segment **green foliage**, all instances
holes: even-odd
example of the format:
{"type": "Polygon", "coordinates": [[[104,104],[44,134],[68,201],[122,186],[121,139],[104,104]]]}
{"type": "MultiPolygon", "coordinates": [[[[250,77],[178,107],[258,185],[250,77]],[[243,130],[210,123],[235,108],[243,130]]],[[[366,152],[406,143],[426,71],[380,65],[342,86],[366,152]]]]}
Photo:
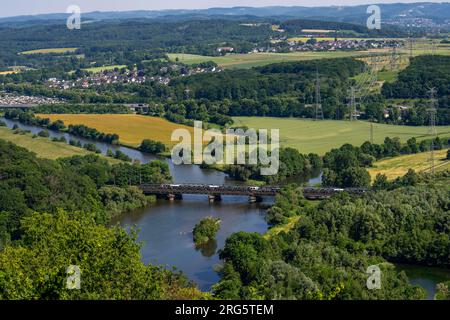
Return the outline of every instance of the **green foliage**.
{"type": "Polygon", "coordinates": [[[321,158],[317,155],[314,154],[304,155],[294,148],[280,148],[279,153],[279,160],[280,166],[277,174],[267,176],[261,175],[261,165],[230,165],[225,167],[225,172],[235,179],[245,181],[251,179],[264,181],[270,184],[286,181],[286,179],[298,176],[302,177],[310,175],[314,171],[320,170],[323,164],[321,158]]]}
{"type": "Polygon", "coordinates": [[[275,225],[282,224],[287,222],[289,217],[296,216],[302,214],[303,210],[307,205],[307,201],[304,199],[302,189],[293,185],[289,185],[281,190],[281,191],[276,197],[276,201],[275,205],[268,209],[266,215],[266,219],[269,225],[273,226],[275,225]]]}
{"type": "Polygon", "coordinates": [[[48,138],[50,136],[48,131],[46,130],[41,130],[38,134],[39,137],[48,138]]]}
{"type": "MultiPolygon", "coordinates": [[[[448,84],[450,80],[450,57],[437,55],[422,55],[412,59],[410,65],[399,73],[397,82],[391,83],[384,83],[382,90],[383,95],[388,98],[416,98],[429,99],[429,89],[434,87],[437,91],[437,95],[439,106],[437,114],[437,123],[442,125],[450,123],[450,90],[448,84]]],[[[428,101],[421,101],[421,106],[416,107],[402,115],[403,121],[411,123],[415,125],[426,125],[428,122],[428,117],[426,111],[428,101]]]]}
{"type": "Polygon", "coordinates": [[[221,274],[221,281],[213,287],[216,297],[233,299],[424,299],[425,293],[422,289],[410,285],[404,272],[399,273],[388,261],[439,266],[449,266],[448,250],[450,243],[448,223],[449,188],[441,189],[430,184],[425,186],[405,187],[388,192],[382,191],[373,193],[355,199],[346,194],[322,201],[318,206],[310,207],[292,204],[283,197],[277,198],[276,206],[282,215],[285,211],[296,211],[301,213],[301,218],[295,227],[286,233],[282,232],[265,240],[260,234],[237,233],[229,237],[220,255],[226,262],[221,274]],[[378,265],[382,271],[381,290],[368,290],[366,286],[367,275],[366,270],[369,265],[378,265]]]}
{"type": "Polygon", "coordinates": [[[166,150],[166,146],[162,143],[158,141],[154,141],[149,139],[144,139],[139,147],[139,150],[143,152],[155,154],[164,152],[166,150]]]}
{"type": "Polygon", "coordinates": [[[55,161],[40,159],[24,149],[0,140],[0,211],[1,215],[0,224],[0,244],[20,238],[22,232],[19,221],[23,217],[34,211],[54,213],[61,209],[71,212],[77,211],[89,213],[91,217],[100,223],[105,223],[121,209],[128,210],[148,203],[147,199],[136,188],[127,188],[142,183],[163,183],[171,180],[168,164],[158,161],[143,165],[123,163],[111,166],[107,161],[95,155],[81,156],[76,156],[55,161]],[[114,200],[110,204],[107,200],[114,200]],[[109,186],[112,188],[102,189],[109,186]]]}
{"type": "Polygon", "coordinates": [[[197,224],[196,224],[193,230],[193,239],[196,245],[199,246],[204,244],[214,239],[217,233],[220,229],[220,219],[211,217],[207,217],[203,219],[197,224]]]}
{"type": "Polygon", "coordinates": [[[450,300],[450,288],[449,290],[450,285],[450,281],[446,281],[448,282],[445,282],[437,284],[436,289],[437,293],[436,291],[435,299],[438,300],[450,300]]]}
{"type": "Polygon", "coordinates": [[[51,300],[73,300],[86,299],[103,300],[116,299],[121,300],[164,299],[202,297],[198,291],[188,285],[186,280],[181,276],[150,265],[146,266],[141,261],[140,246],[137,242],[136,232],[128,233],[120,227],[108,228],[96,224],[93,219],[83,214],[71,214],[60,211],[54,215],[43,213],[34,213],[23,219],[22,223],[24,232],[23,241],[15,246],[7,246],[0,253],[0,299],[51,300]],[[79,266],[81,273],[80,290],[69,290],[66,285],[68,275],[66,269],[71,265],[79,266]]]}
{"type": "Polygon", "coordinates": [[[104,186],[99,189],[99,194],[102,202],[105,207],[106,211],[109,212],[112,217],[139,208],[141,208],[155,201],[155,197],[151,196],[145,196],[141,191],[141,190],[134,186],[124,188],[113,186],[104,186]]]}

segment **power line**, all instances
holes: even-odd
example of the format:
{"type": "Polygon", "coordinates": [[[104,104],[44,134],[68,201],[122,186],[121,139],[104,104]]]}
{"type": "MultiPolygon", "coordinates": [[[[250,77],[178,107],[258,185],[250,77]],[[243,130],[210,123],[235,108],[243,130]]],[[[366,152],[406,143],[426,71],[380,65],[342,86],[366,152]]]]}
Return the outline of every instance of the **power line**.
{"type": "Polygon", "coordinates": [[[316,69],[316,76],[315,95],[315,120],[324,120],[324,118],[321,101],[320,88],[320,82],[318,72],[316,69]]]}
{"type": "Polygon", "coordinates": [[[436,88],[432,88],[428,91],[429,95],[429,107],[427,110],[429,117],[429,121],[428,134],[431,138],[430,148],[429,146],[430,154],[429,160],[430,164],[430,171],[434,176],[435,170],[435,155],[434,151],[435,147],[435,140],[437,136],[436,125],[436,115],[437,111],[436,109],[437,99],[435,98],[436,94],[436,88]]]}
{"type": "Polygon", "coordinates": [[[350,115],[350,121],[352,121],[357,120],[357,116],[356,99],[356,94],[355,96],[356,91],[354,86],[351,86],[349,90],[349,98],[348,96],[350,115]]]}

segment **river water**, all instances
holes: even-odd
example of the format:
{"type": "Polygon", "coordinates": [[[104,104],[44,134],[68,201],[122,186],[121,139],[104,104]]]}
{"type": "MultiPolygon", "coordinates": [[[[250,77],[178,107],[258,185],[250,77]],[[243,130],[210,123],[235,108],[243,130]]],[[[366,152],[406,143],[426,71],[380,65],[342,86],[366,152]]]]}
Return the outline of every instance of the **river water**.
{"type": "MultiPolygon", "coordinates": [[[[186,195],[183,199],[172,202],[159,199],[156,204],[131,212],[124,214],[113,221],[126,227],[135,226],[139,229],[139,240],[143,242],[142,254],[144,262],[167,266],[169,268],[175,266],[186,274],[190,280],[195,281],[201,290],[208,290],[220,279],[214,267],[219,264],[218,249],[223,248],[226,238],[233,233],[241,231],[265,233],[268,228],[265,218],[265,211],[273,202],[273,198],[265,198],[262,203],[250,204],[247,197],[233,196],[224,196],[221,201],[210,204],[206,196],[186,195]],[[216,241],[201,249],[195,248],[192,238],[192,230],[197,222],[207,216],[219,217],[221,221],[221,228],[216,237],[216,241]]],[[[195,183],[216,185],[241,183],[227,178],[225,173],[214,170],[202,169],[196,165],[173,165],[170,159],[160,158],[159,159],[168,162],[174,183],[195,183]]],[[[105,155],[108,149],[115,151],[119,150],[144,164],[158,158],[127,147],[117,146],[73,136],[69,134],[49,130],[50,137],[65,137],[67,141],[71,139],[85,143],[94,143],[105,155]]],[[[36,134],[43,129],[39,127],[26,125],[0,117],[11,129],[15,124],[20,128],[36,134]]],[[[311,184],[320,183],[320,176],[311,179],[311,184]]]]}
{"type": "MultiPolygon", "coordinates": [[[[222,201],[210,204],[206,196],[188,195],[182,199],[172,202],[161,200],[150,206],[124,214],[113,221],[127,228],[134,226],[139,229],[139,240],[143,242],[142,255],[144,262],[171,268],[175,267],[198,285],[201,290],[207,291],[220,279],[215,268],[221,263],[217,251],[223,247],[227,237],[238,231],[265,233],[268,228],[265,218],[265,211],[273,202],[273,198],[265,198],[263,202],[250,204],[246,197],[232,196],[224,196],[222,201]],[[218,233],[215,241],[202,248],[196,248],[192,239],[192,230],[197,222],[207,216],[213,216],[221,219],[221,228],[218,233]]],[[[214,170],[203,169],[195,165],[188,165],[176,166],[168,159],[155,157],[130,148],[99,142],[49,130],[50,137],[65,137],[67,141],[71,139],[85,143],[94,143],[105,155],[108,149],[114,150],[120,150],[132,158],[144,163],[157,159],[168,162],[175,183],[194,183],[218,185],[225,184],[240,184],[228,178],[224,173],[214,170]]],[[[400,265],[399,269],[406,272],[412,283],[424,287],[427,291],[428,299],[433,299],[436,283],[450,279],[450,270],[400,265]]],[[[20,128],[36,134],[43,129],[39,127],[25,125],[0,117],[11,129],[15,123],[20,128]]],[[[298,180],[313,185],[321,182],[321,176],[318,172],[316,177],[310,178],[299,178],[298,180]]]]}

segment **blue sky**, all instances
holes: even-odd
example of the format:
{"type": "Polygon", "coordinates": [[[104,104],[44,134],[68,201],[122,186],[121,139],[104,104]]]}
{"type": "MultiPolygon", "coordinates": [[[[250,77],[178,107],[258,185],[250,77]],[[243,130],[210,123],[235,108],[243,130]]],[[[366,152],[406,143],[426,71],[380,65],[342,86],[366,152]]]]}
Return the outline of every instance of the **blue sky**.
{"type": "MultiPolygon", "coordinates": [[[[65,12],[68,5],[77,5],[81,7],[82,12],[99,11],[150,10],[173,9],[187,9],[217,7],[248,6],[254,6],[258,7],[274,5],[287,5],[310,6],[346,5],[365,4],[371,3],[369,0],[190,0],[168,0],[164,1],[146,0],[16,0],[12,1],[6,0],[2,0],[0,6],[0,17],[35,14],[46,13],[65,12]]],[[[420,0],[415,1],[407,0],[380,0],[371,2],[378,3],[419,2],[420,0]]]]}

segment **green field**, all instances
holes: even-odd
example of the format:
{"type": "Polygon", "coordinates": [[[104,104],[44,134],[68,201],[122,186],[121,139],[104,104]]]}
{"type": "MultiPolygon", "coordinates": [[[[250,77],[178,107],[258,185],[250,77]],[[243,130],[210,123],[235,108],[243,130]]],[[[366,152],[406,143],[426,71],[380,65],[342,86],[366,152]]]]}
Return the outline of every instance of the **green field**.
{"type": "Polygon", "coordinates": [[[120,69],[128,67],[125,65],[113,65],[111,66],[106,66],[94,67],[82,69],[84,71],[95,73],[97,73],[105,71],[113,70],[116,68],[120,69]]]}
{"type": "MultiPolygon", "coordinates": [[[[280,142],[282,146],[296,148],[302,153],[316,153],[322,155],[331,149],[339,147],[346,143],[348,143],[358,146],[370,139],[370,123],[363,121],[342,121],[330,120],[316,121],[308,119],[288,118],[254,117],[234,117],[235,126],[247,126],[248,128],[263,129],[280,129],[280,142]]],[[[427,127],[400,126],[396,125],[378,124],[373,124],[374,143],[382,143],[385,137],[398,137],[403,141],[415,136],[419,141],[427,137],[427,127]]],[[[437,127],[438,134],[442,137],[450,137],[450,126],[437,127]]]]}
{"type": "Polygon", "coordinates": [[[363,56],[368,54],[368,51],[354,51],[350,52],[339,51],[335,52],[304,52],[282,53],[260,53],[238,54],[227,54],[229,55],[215,57],[189,54],[180,54],[176,53],[168,54],[169,58],[174,62],[178,57],[178,61],[187,64],[197,64],[202,62],[211,61],[217,63],[220,67],[227,68],[248,68],[265,65],[273,63],[295,61],[309,60],[329,58],[335,58],[359,56],[363,56]]]}
{"type": "MultiPolygon", "coordinates": [[[[36,137],[38,138],[32,138],[32,134],[29,133],[25,134],[15,134],[12,130],[5,127],[0,127],[0,139],[6,140],[35,153],[39,157],[53,160],[58,158],[79,155],[84,156],[93,153],[81,148],[75,147],[63,142],[54,142],[47,138],[36,137]]],[[[103,157],[114,164],[120,161],[111,158],[103,157]]]]}
{"type": "Polygon", "coordinates": [[[41,49],[25,51],[19,53],[19,54],[24,55],[40,54],[57,53],[69,53],[74,52],[78,49],[76,48],[48,48],[44,49],[41,49]]]}
{"type": "MultiPolygon", "coordinates": [[[[418,172],[430,172],[431,165],[430,158],[430,152],[423,152],[425,153],[411,154],[382,160],[374,163],[373,167],[368,170],[373,180],[377,174],[385,174],[390,181],[407,173],[408,169],[412,169],[418,172]]],[[[436,172],[450,169],[450,160],[446,160],[447,150],[439,150],[435,152],[435,163],[434,167],[436,172]]]]}

